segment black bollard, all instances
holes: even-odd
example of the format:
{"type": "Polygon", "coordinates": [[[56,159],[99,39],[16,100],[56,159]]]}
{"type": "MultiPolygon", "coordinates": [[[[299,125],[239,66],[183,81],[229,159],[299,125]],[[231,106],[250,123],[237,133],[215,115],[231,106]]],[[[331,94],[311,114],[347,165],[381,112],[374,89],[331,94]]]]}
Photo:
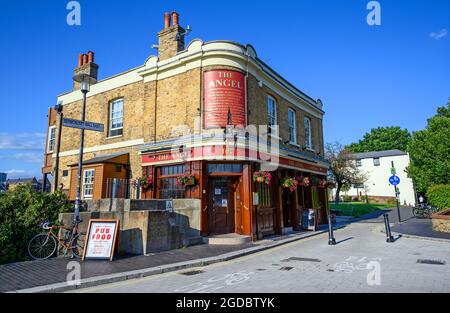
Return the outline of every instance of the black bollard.
{"type": "Polygon", "coordinates": [[[331,245],[336,245],[336,241],[334,237],[332,224],[331,215],[330,213],[328,216],[328,223],[329,233],[329,237],[328,244],[331,245]]]}
{"type": "Polygon", "coordinates": [[[384,218],[386,233],[386,242],[390,243],[394,242],[394,239],[391,233],[390,225],[389,221],[389,217],[388,214],[384,214],[384,218]]]}

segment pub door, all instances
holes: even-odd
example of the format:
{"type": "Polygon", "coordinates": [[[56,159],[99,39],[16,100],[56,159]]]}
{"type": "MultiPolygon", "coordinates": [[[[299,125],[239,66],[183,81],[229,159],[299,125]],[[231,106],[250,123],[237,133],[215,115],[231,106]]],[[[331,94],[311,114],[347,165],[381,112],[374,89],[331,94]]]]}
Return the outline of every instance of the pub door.
{"type": "Polygon", "coordinates": [[[282,194],[282,200],[283,220],[283,226],[284,228],[293,226],[292,219],[293,218],[292,213],[292,196],[290,191],[286,189],[283,189],[282,194]]]}
{"type": "Polygon", "coordinates": [[[209,214],[208,218],[209,222],[209,234],[214,235],[234,233],[235,229],[235,215],[233,181],[228,177],[215,178],[211,177],[209,179],[209,204],[208,208],[209,214]]]}

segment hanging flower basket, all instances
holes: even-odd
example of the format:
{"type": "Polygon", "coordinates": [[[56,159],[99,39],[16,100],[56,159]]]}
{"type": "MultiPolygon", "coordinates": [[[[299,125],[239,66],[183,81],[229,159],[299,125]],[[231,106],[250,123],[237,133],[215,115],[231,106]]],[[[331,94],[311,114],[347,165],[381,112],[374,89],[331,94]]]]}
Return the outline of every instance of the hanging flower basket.
{"type": "Polygon", "coordinates": [[[291,177],[286,177],[281,180],[280,183],[283,188],[291,190],[290,191],[290,192],[294,192],[297,188],[299,183],[298,182],[295,178],[291,177]]]}
{"type": "Polygon", "coordinates": [[[325,189],[327,186],[327,181],[324,179],[320,179],[320,181],[318,183],[317,187],[321,189],[325,189]]]}
{"type": "Polygon", "coordinates": [[[177,178],[177,182],[176,182],[178,186],[194,186],[195,184],[195,176],[193,175],[182,175],[177,178]]]}
{"type": "Polygon", "coordinates": [[[152,178],[147,176],[144,176],[138,179],[140,185],[143,189],[145,191],[153,189],[153,182],[152,178]]]}
{"type": "Polygon", "coordinates": [[[253,174],[253,181],[259,183],[264,183],[268,185],[270,184],[272,177],[272,176],[269,172],[263,171],[258,171],[253,174]]]}
{"type": "Polygon", "coordinates": [[[311,181],[308,177],[300,176],[298,178],[297,176],[297,181],[298,181],[300,186],[305,187],[307,187],[311,185],[311,181]]]}

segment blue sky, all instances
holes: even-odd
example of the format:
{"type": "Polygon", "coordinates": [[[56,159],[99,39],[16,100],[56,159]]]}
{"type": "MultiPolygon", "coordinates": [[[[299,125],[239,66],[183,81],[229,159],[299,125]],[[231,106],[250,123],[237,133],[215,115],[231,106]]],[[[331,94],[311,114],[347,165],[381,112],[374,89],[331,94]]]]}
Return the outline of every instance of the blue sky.
{"type": "Polygon", "coordinates": [[[337,140],[345,144],[360,139],[364,133],[377,126],[400,126],[414,132],[425,127],[427,118],[433,115],[437,107],[446,104],[450,92],[450,0],[381,0],[381,26],[369,26],[366,22],[368,0],[266,1],[185,1],[140,1],[136,0],[120,1],[81,0],[81,26],[69,26],[66,22],[68,0],[31,0],[27,1],[3,0],[0,13],[0,28],[2,44],[0,51],[0,82],[2,117],[0,125],[0,171],[8,172],[10,177],[38,176],[42,165],[48,107],[55,105],[57,95],[71,89],[71,78],[80,52],[96,51],[96,63],[100,64],[99,77],[103,78],[143,64],[148,56],[154,54],[151,45],[157,42],[157,32],[163,28],[163,12],[176,10],[181,14],[180,21],[182,25],[191,25],[193,31],[187,41],[197,38],[208,40],[224,39],[253,44],[260,58],[311,97],[322,99],[326,113],[324,122],[326,142],[337,140]]]}

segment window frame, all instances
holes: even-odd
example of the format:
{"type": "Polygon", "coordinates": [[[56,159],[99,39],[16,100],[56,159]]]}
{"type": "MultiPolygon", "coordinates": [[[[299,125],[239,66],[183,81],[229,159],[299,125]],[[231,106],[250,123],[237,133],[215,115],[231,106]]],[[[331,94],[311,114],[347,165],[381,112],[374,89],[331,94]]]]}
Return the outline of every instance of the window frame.
{"type": "Polygon", "coordinates": [[[267,119],[268,117],[268,123],[270,128],[273,126],[278,125],[277,105],[277,102],[275,98],[270,95],[267,95],[267,106],[268,114],[267,119]],[[273,112],[270,111],[270,104],[273,104],[273,112]],[[273,120],[273,124],[272,122],[273,120]]]}
{"type": "Polygon", "coordinates": [[[54,126],[50,126],[48,132],[47,150],[47,153],[53,153],[55,149],[56,141],[56,125],[52,125],[54,126]],[[50,149],[50,145],[52,141],[52,149],[50,149]],[[52,139],[52,135],[53,133],[53,137],[52,139]]]}
{"type": "Polygon", "coordinates": [[[123,136],[124,122],[124,98],[119,98],[109,102],[109,111],[108,138],[120,137],[123,136]],[[119,102],[123,103],[122,104],[122,113],[121,117],[117,118],[113,118],[113,105],[119,102]],[[120,119],[121,119],[121,122],[122,126],[120,127],[113,128],[114,121],[120,119]],[[121,129],[121,133],[118,135],[112,135],[113,130],[114,131],[120,131],[121,129]]]}
{"type": "Polygon", "coordinates": [[[362,160],[361,159],[357,159],[356,161],[355,159],[356,167],[362,167],[362,160]]]}
{"type": "Polygon", "coordinates": [[[312,133],[311,120],[309,117],[305,116],[304,119],[305,138],[305,148],[311,150],[313,150],[312,137],[312,133]],[[308,133],[307,131],[308,129],[308,133]]]}
{"type": "Polygon", "coordinates": [[[290,108],[288,108],[288,122],[289,140],[290,144],[296,145],[298,144],[297,135],[296,116],[296,112],[294,109],[290,108]],[[290,124],[290,114],[292,114],[292,117],[293,125],[290,124]],[[292,134],[294,138],[293,139],[295,140],[292,140],[292,134]]]}
{"type": "Polygon", "coordinates": [[[83,199],[93,199],[94,188],[95,178],[95,169],[84,169],[83,172],[82,187],[82,191],[83,199]],[[88,183],[86,183],[86,173],[88,173],[89,172],[93,174],[89,176],[92,177],[92,182],[88,183]],[[90,195],[86,195],[86,186],[91,186],[90,191],[91,189],[91,193],[90,195]]]}
{"type": "Polygon", "coordinates": [[[376,167],[381,166],[380,158],[378,156],[377,158],[373,158],[373,165],[376,167]]]}
{"type": "Polygon", "coordinates": [[[161,197],[161,192],[168,192],[172,191],[176,193],[180,192],[184,195],[180,198],[176,197],[168,198],[169,199],[182,199],[186,197],[186,191],[184,187],[182,186],[177,187],[179,188],[173,189],[161,189],[162,185],[161,181],[165,179],[172,179],[170,180],[176,179],[180,176],[185,174],[186,169],[186,165],[184,164],[175,164],[171,165],[166,165],[158,167],[156,171],[157,175],[156,174],[157,184],[157,198],[160,199],[168,199],[165,197],[161,197]],[[180,172],[178,172],[171,174],[162,174],[163,170],[163,168],[167,168],[178,167],[180,166],[184,169],[180,172]]]}

